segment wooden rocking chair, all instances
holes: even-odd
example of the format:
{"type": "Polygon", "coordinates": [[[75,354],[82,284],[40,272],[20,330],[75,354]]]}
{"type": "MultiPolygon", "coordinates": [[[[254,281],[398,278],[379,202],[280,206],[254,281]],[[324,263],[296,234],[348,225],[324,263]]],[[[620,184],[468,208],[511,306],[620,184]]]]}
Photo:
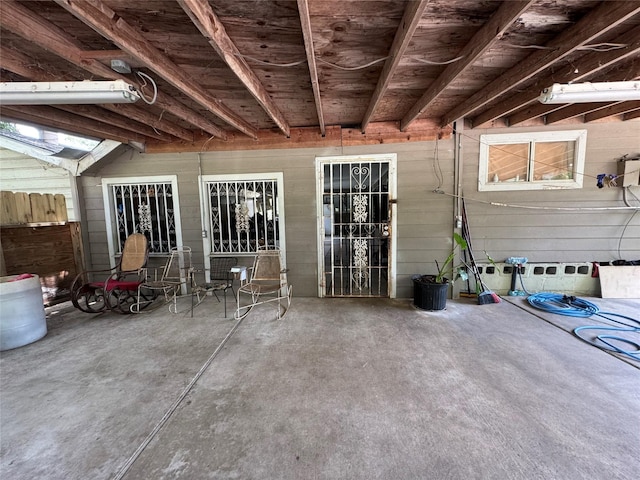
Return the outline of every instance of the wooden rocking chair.
{"type": "Polygon", "coordinates": [[[142,281],[144,268],[148,259],[148,240],[141,232],[129,236],[125,241],[120,259],[116,267],[106,270],[85,271],[76,276],[71,286],[71,300],[73,305],[80,310],[87,313],[98,313],[108,310],[124,314],[131,313],[130,306],[136,302],[138,287],[142,281]],[[90,281],[93,278],[106,278],[105,280],[90,281]]]}

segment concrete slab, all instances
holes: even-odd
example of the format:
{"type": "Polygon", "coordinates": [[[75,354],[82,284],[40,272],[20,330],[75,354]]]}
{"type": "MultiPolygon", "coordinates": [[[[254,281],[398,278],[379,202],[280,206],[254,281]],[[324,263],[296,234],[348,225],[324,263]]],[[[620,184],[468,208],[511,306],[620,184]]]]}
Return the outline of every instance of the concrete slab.
{"type": "MultiPolygon", "coordinates": [[[[579,297],[580,299],[592,304],[598,310],[597,314],[584,318],[556,314],[535,308],[528,302],[526,297],[516,296],[502,296],[504,300],[561,329],[572,335],[575,328],[587,326],[624,327],[624,324],[640,327],[640,299],[607,299],[596,297],[579,297]]],[[[612,332],[594,330],[581,332],[584,338],[593,341],[597,335],[606,334],[612,334],[630,341],[636,344],[640,343],[640,337],[637,332],[612,332]]],[[[608,352],[623,361],[640,368],[640,362],[629,356],[614,352],[608,352]]],[[[631,351],[635,349],[632,345],[619,342],[613,342],[619,347],[631,351]]],[[[604,345],[596,341],[596,344],[604,345]]]]}
{"type": "MultiPolygon", "coordinates": [[[[104,314],[94,315],[78,312],[69,303],[48,308],[48,335],[38,342],[13,350],[2,352],[0,359],[0,478],[23,479],[108,479],[148,434],[150,430],[228,332],[231,321],[222,318],[222,311],[215,301],[208,299],[194,311],[194,319],[184,313],[173,315],[164,307],[147,314],[131,315],[104,314]]],[[[183,311],[188,302],[181,298],[183,311]]]]}
{"type": "Polygon", "coordinates": [[[198,308],[195,319],[161,313],[145,316],[92,318],[70,311],[60,325],[50,325],[50,336],[28,347],[3,353],[1,358],[2,475],[12,479],[51,478],[79,479],[260,478],[392,479],[439,478],[525,479],[574,478],[639,478],[640,466],[640,369],[589,345],[526,310],[507,302],[480,306],[470,301],[449,302],[446,312],[422,312],[411,307],[408,300],[334,299],[295,298],[290,313],[278,322],[267,305],[248,316],[187,393],[186,388],[235,323],[214,317],[215,300],[198,308]]]}

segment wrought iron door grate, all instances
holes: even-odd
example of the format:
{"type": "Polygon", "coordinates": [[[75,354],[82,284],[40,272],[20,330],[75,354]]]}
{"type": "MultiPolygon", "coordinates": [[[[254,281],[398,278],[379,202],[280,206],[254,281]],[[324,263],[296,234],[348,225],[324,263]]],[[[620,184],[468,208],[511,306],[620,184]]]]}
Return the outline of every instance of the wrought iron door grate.
{"type": "Polygon", "coordinates": [[[323,168],[324,182],[323,200],[324,222],[324,256],[325,290],[326,296],[368,296],[388,296],[389,198],[389,162],[362,162],[352,163],[325,164],[323,168]]]}

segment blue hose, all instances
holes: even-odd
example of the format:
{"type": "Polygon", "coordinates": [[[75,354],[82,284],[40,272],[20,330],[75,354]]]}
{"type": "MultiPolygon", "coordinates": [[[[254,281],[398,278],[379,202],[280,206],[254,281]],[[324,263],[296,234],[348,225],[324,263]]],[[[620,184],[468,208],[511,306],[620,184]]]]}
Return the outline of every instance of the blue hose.
{"type": "Polygon", "coordinates": [[[597,315],[611,322],[620,324],[620,326],[590,325],[575,328],[573,332],[578,338],[599,348],[628,356],[635,360],[640,360],[640,343],[617,335],[605,334],[596,335],[592,338],[587,338],[582,332],[593,330],[612,332],[625,332],[640,333],[640,321],[620,314],[609,312],[600,312],[598,306],[583,299],[567,295],[545,292],[541,292],[529,296],[527,300],[533,307],[551,313],[574,317],[586,318],[597,315]],[[609,317],[618,317],[637,324],[632,325],[609,317]],[[635,350],[623,348],[619,344],[631,345],[635,350]]]}

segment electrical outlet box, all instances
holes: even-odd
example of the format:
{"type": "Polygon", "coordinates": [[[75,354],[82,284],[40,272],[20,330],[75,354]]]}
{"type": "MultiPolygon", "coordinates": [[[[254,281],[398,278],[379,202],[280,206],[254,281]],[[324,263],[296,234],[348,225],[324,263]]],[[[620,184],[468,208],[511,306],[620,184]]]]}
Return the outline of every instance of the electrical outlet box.
{"type": "Polygon", "coordinates": [[[131,68],[129,64],[123,60],[116,59],[112,59],[111,62],[111,68],[115,71],[122,74],[128,74],[132,72],[131,68]]]}
{"type": "Polygon", "coordinates": [[[618,161],[618,176],[623,175],[617,182],[618,186],[628,187],[629,186],[640,186],[640,156],[635,158],[630,158],[618,161]]]}

